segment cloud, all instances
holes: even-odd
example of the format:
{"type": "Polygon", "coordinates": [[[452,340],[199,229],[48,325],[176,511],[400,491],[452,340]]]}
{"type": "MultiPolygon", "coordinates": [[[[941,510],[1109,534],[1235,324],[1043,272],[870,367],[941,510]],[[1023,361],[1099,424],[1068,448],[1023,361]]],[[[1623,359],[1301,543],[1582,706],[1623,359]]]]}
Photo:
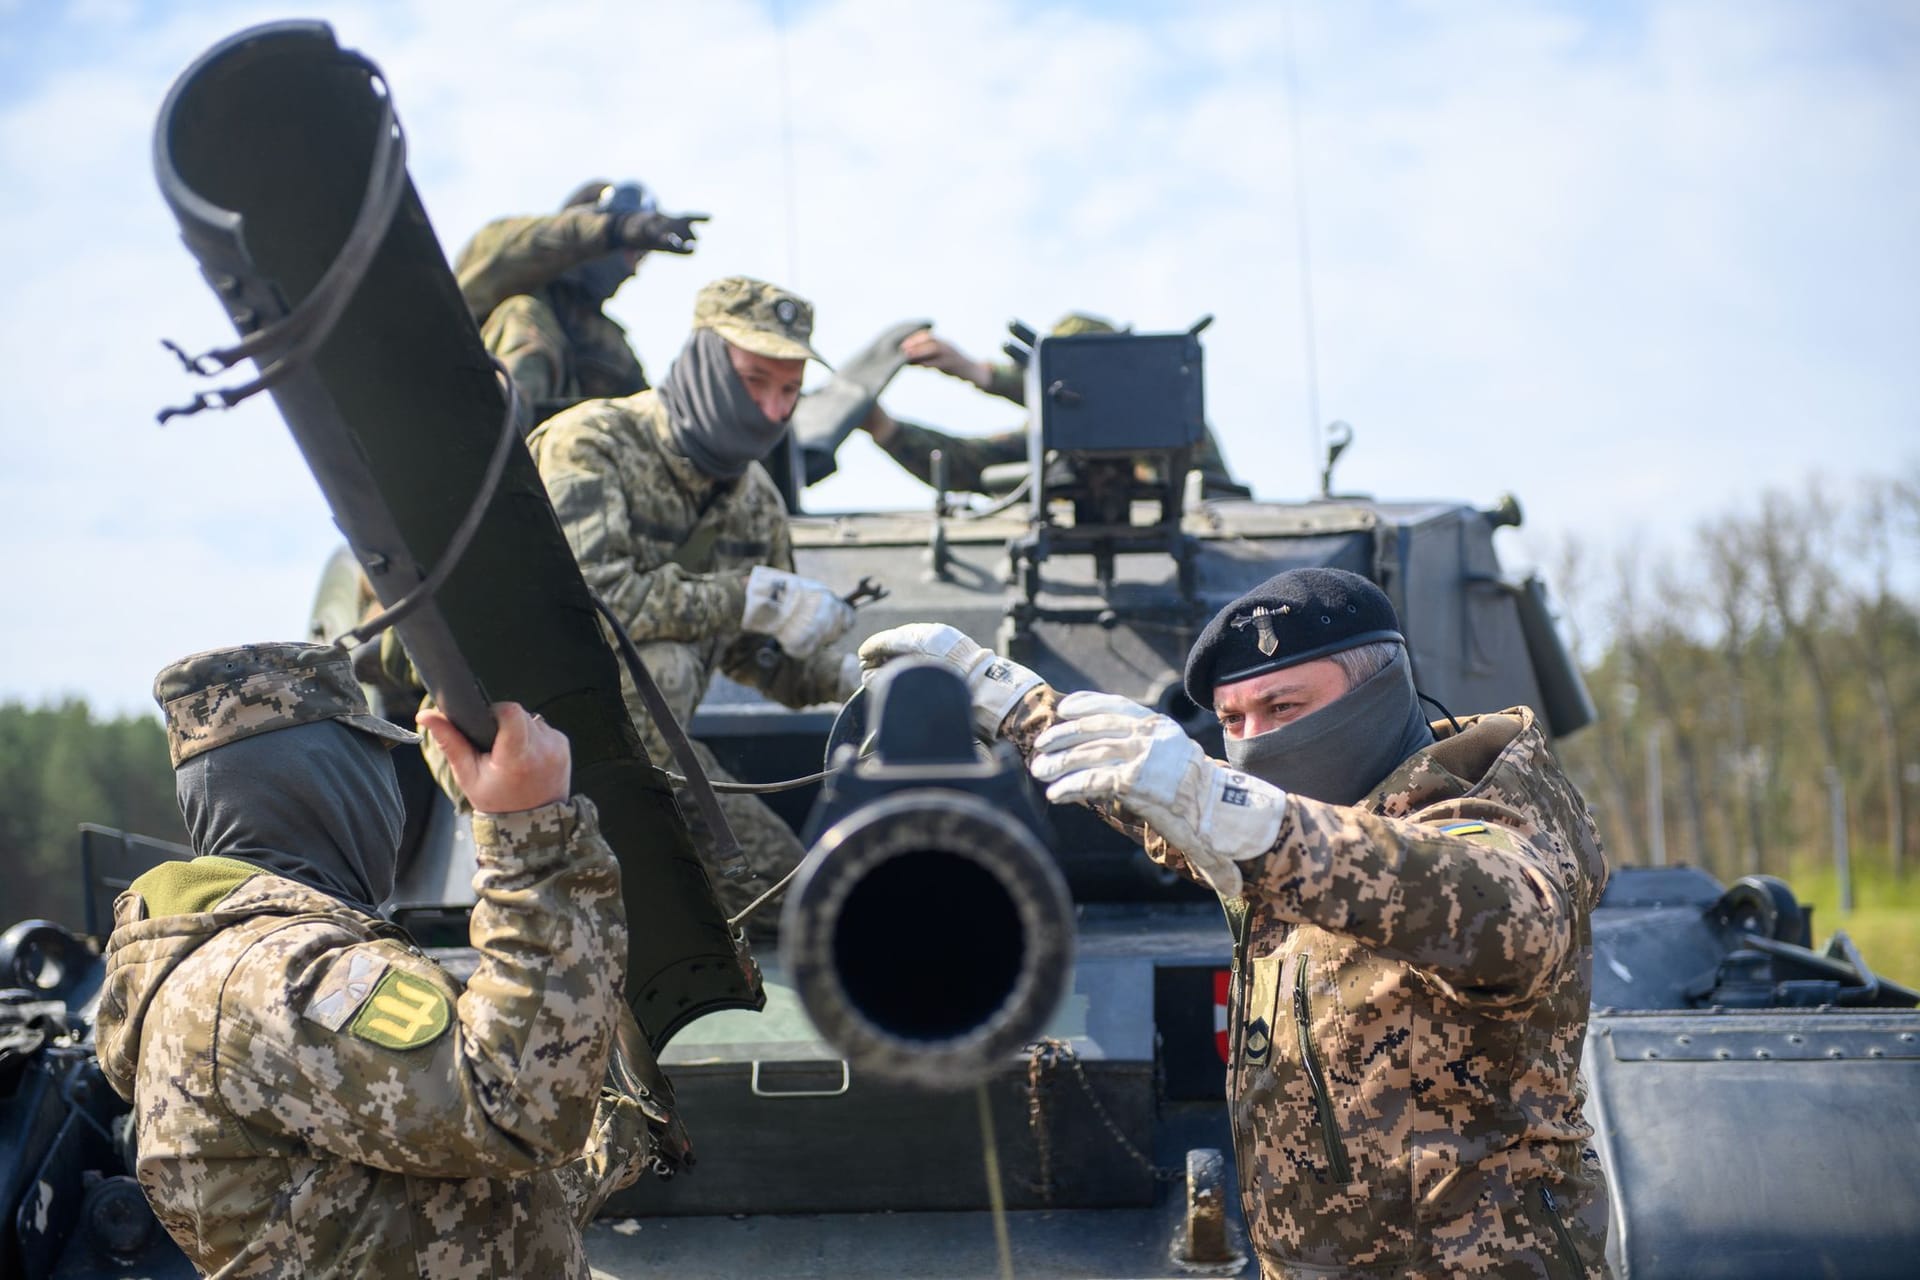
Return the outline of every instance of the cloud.
{"type": "MultiPolygon", "coordinates": [[[[672,205],[714,213],[695,259],[653,258],[614,303],[656,376],[678,348],[698,285],[732,271],[788,280],[818,303],[822,349],[849,353],[893,320],[923,314],[968,350],[991,354],[1010,316],[1041,325],[1070,308],[1176,329],[1207,313],[1208,406],[1230,459],[1268,498],[1304,497],[1318,481],[1308,410],[1294,186],[1307,187],[1320,412],[1357,426],[1339,484],[1388,496],[1523,497],[1534,536],[1673,537],[1754,489],[1815,468],[1856,475],[1909,448],[1920,390],[1920,252],[1910,232],[1920,219],[1920,19],[1889,6],[1691,3],[1580,9],[1488,3],[1294,4],[1303,150],[1296,155],[1285,77],[1286,9],[1253,0],[1192,8],[1013,3],[936,6],[841,0],[788,7],[783,29],[758,2],[571,4],[564,13],[498,0],[458,4],[318,4],[343,41],[383,65],[408,132],[414,181],[449,252],[488,217],[546,209],[589,174],[643,177],[672,205]]],[[[151,186],[148,131],[170,79],[214,39],[280,13],[265,3],[162,9],[107,4],[83,16],[1,7],[0,69],[19,72],[0,99],[0,242],[14,247],[0,332],[11,402],[1,420],[2,600],[21,603],[0,627],[0,697],[80,690],[107,707],[141,706],[152,670],[187,648],[298,632],[333,533],[327,513],[270,405],[153,427],[152,411],[191,392],[156,340],[221,342],[227,330],[151,186]]],[[[1011,426],[1018,414],[932,373],[907,370],[886,398],[895,413],[966,431],[1011,426]]],[[[816,506],[921,505],[926,494],[863,440],[852,441],[816,506]]]]}

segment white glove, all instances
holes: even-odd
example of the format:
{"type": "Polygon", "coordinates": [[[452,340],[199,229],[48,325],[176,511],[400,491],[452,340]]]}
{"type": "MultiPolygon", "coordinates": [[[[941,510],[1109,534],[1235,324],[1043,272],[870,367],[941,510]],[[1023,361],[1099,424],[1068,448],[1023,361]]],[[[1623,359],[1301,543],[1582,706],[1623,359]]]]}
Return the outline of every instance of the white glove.
{"type": "Polygon", "coordinates": [[[1059,720],[1040,735],[1030,767],[1034,777],[1048,784],[1047,797],[1057,803],[1110,801],[1151,827],[1187,857],[1193,867],[1222,897],[1239,897],[1243,886],[1239,863],[1270,851],[1276,841],[1288,798],[1285,791],[1212,760],[1174,721],[1120,696],[1080,691],[1064,697],[1058,707],[1059,720]]]}
{"type": "Polygon", "coordinates": [[[1043,681],[1030,669],[987,650],[948,624],[912,623],[874,634],[859,646],[858,655],[863,669],[871,674],[893,659],[909,656],[930,657],[944,662],[965,680],[970,697],[975,732],[984,742],[994,740],[1004,719],[1022,697],[1043,681]]]}
{"type": "Polygon", "coordinates": [[[854,623],[854,608],[823,583],[758,564],[750,571],[741,623],[742,631],[773,636],[790,657],[803,660],[842,635],[854,623]]]}

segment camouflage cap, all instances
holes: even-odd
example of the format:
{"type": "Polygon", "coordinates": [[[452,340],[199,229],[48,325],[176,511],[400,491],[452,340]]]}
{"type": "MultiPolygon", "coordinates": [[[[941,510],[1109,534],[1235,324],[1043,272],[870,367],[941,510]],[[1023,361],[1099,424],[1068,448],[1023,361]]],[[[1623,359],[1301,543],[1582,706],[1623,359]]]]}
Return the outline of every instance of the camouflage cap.
{"type": "Polygon", "coordinates": [[[1071,336],[1088,333],[1110,333],[1119,332],[1118,328],[1110,321],[1086,313],[1070,312],[1060,318],[1053,327],[1049,336],[1071,336]]]}
{"type": "Polygon", "coordinates": [[[809,344],[814,320],[812,304],[773,284],[741,276],[730,276],[703,286],[696,299],[692,329],[711,329],[728,342],[744,350],[772,358],[816,360],[830,368],[830,364],[809,344]]]}
{"type": "Polygon", "coordinates": [[[261,733],[331,719],[391,743],[418,743],[418,736],[372,714],[353,673],[347,651],[340,646],[290,642],[246,645],[194,654],[165,666],[154,679],[154,696],[161,708],[173,767],[217,747],[261,733]]]}

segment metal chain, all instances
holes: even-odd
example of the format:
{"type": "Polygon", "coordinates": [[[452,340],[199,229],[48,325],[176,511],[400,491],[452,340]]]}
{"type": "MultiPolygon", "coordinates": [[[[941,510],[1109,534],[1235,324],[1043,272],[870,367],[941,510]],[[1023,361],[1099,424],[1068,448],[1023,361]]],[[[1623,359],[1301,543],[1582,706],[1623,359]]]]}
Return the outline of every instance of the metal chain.
{"type": "MultiPolygon", "coordinates": [[[[1068,1041],[1046,1037],[1029,1046],[1030,1122],[1039,1112],[1038,1098],[1044,1083],[1043,1072],[1061,1061],[1067,1065],[1095,1115],[1121,1150],[1158,1182],[1176,1182],[1185,1180],[1186,1169],[1158,1166],[1130,1140],[1095,1092],[1080,1060],[1068,1041]]],[[[1042,1192],[1050,1195],[1049,1154],[1043,1145],[1040,1162],[1043,1178],[1048,1178],[1049,1184],[1042,1192]]]]}
{"type": "Polygon", "coordinates": [[[1046,1108],[1047,1073],[1058,1059],[1057,1049],[1063,1045],[1059,1040],[1044,1039],[1030,1045],[1027,1074],[1028,1094],[1028,1123],[1036,1147],[1037,1171],[1036,1188],[1045,1206],[1051,1209],[1053,1200],[1050,1129],[1046,1108]]]}

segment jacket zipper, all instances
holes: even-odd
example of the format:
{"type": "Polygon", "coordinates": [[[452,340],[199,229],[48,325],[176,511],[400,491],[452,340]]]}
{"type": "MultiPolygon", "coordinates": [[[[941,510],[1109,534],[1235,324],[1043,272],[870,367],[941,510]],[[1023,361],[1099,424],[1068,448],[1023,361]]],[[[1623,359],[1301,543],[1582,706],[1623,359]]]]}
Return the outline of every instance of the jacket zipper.
{"type": "Polygon", "coordinates": [[[1344,1186],[1352,1181],[1349,1162],[1334,1122],[1334,1111],[1323,1070],[1312,1041],[1308,985],[1310,955],[1302,952],[1297,970],[1293,998],[1293,1007],[1303,1062],[1314,1096],[1330,1170],[1336,1183],[1344,1186]]]}
{"type": "Polygon", "coordinates": [[[1571,1236],[1560,1215],[1557,1200],[1548,1185],[1543,1181],[1538,1184],[1539,1197],[1562,1253],[1563,1273],[1569,1277],[1576,1278],[1585,1274],[1579,1260],[1580,1256],[1571,1236]]]}

